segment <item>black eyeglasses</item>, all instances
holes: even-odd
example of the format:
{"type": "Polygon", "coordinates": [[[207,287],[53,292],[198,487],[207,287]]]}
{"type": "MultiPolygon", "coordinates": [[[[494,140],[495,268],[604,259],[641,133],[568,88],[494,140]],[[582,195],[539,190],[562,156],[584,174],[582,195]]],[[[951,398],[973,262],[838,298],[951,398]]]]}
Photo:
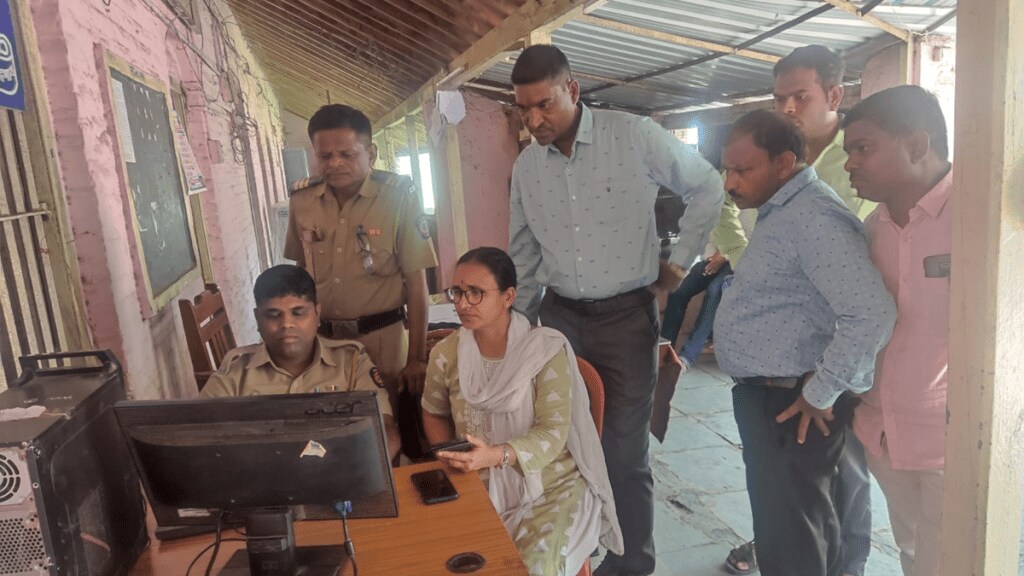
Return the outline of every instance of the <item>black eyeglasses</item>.
{"type": "Polygon", "coordinates": [[[450,287],[444,291],[450,301],[457,304],[465,297],[468,303],[475,306],[481,302],[485,293],[494,291],[501,292],[501,289],[482,289],[474,287],[470,287],[464,290],[458,287],[450,287]]]}
{"type": "Polygon", "coordinates": [[[359,224],[355,233],[357,241],[362,257],[362,264],[365,271],[368,275],[372,275],[374,272],[374,261],[370,247],[368,236],[362,224],[359,224]]]}

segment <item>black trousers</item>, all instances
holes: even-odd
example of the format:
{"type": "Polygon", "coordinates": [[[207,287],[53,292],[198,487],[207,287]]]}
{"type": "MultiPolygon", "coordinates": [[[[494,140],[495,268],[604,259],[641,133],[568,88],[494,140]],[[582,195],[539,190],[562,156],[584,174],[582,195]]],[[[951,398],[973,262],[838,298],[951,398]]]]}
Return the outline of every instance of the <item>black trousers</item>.
{"type": "Polygon", "coordinates": [[[842,567],[839,525],[833,495],[838,463],[842,454],[852,410],[848,399],[842,396],[833,408],[834,420],[829,423],[830,436],[826,437],[811,423],[805,444],[798,444],[796,438],[799,415],[779,425],[774,418],[795,401],[802,390],[738,384],[732,388],[735,417],[742,442],[748,492],[752,510],[758,562],[762,576],[840,576],[842,567]]]}
{"type": "Polygon", "coordinates": [[[645,289],[607,301],[592,303],[565,301],[548,291],[540,307],[541,324],[561,331],[570,342],[576,354],[591,363],[602,378],[605,395],[604,419],[602,443],[624,543],[624,553],[621,557],[610,553],[604,562],[610,562],[623,573],[647,575],[655,570],[653,478],[649,462],[649,433],[657,371],[658,311],[652,293],[645,289]]]}

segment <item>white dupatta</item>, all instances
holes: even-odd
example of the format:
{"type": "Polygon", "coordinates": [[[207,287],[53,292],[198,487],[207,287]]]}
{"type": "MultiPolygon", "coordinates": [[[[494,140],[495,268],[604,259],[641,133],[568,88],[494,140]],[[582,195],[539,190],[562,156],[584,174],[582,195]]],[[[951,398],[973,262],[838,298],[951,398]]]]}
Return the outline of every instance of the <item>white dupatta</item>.
{"type": "MultiPolygon", "coordinates": [[[[616,554],[623,554],[623,542],[600,440],[589,407],[589,396],[571,346],[561,333],[549,328],[532,327],[522,314],[512,310],[505,356],[489,381],[485,374],[483,360],[471,329],[460,328],[458,348],[458,371],[461,393],[470,407],[490,413],[489,444],[499,444],[524,435],[530,430],[534,420],[532,382],[547,362],[561,350],[566,351],[572,383],[572,407],[567,448],[588,487],[597,498],[601,511],[601,526],[600,543],[616,554]]],[[[490,469],[489,494],[506,527],[512,533],[543,491],[539,472],[523,476],[512,467],[490,469]]]]}

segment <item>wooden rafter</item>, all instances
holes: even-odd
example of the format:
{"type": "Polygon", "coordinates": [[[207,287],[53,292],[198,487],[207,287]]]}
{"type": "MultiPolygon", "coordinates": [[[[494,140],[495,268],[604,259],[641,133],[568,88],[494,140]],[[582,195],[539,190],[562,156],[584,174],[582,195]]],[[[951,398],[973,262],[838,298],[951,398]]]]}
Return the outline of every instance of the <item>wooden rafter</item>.
{"type": "MultiPolygon", "coordinates": [[[[381,115],[400,103],[439,70],[464,53],[507,16],[530,0],[472,0],[473,10],[467,10],[459,3],[434,0],[226,0],[238,25],[267,74],[283,107],[306,117],[328,101],[349,103],[362,109],[372,117],[381,115]]],[[[552,0],[536,0],[545,7],[552,0]]]]}
{"type": "Polygon", "coordinates": [[[843,11],[851,14],[890,34],[899,38],[905,42],[909,42],[913,33],[898,27],[882,19],[859,8],[848,0],[822,0],[822,1],[843,11]]]}
{"type": "Polygon", "coordinates": [[[508,16],[499,26],[494,28],[454,59],[442,70],[437,73],[398,106],[386,114],[375,119],[374,125],[380,130],[397,122],[420,107],[425,96],[432,92],[440,80],[446,80],[446,86],[455,86],[464,81],[475,77],[492,65],[511,47],[521,43],[523,38],[535,30],[563,18],[575,9],[581,12],[586,3],[584,0],[528,0],[517,10],[508,16]]]}
{"type": "Polygon", "coordinates": [[[739,56],[771,63],[777,62],[780,58],[774,55],[747,49],[737,48],[723,44],[701,40],[654,30],[605,18],[588,15],[584,15],[577,19],[578,22],[642,37],[684,46],[693,47],[709,51],[739,56]]]}

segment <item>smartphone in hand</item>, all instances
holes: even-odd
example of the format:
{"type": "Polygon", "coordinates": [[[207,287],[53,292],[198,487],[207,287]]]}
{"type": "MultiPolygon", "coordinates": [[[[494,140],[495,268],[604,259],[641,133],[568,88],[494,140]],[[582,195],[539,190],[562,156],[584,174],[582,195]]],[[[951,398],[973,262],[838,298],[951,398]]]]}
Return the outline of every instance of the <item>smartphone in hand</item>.
{"type": "Polygon", "coordinates": [[[411,479],[424,504],[430,505],[454,500],[458,498],[458,493],[443,469],[436,469],[417,473],[412,475],[411,479]]]}
{"type": "Polygon", "coordinates": [[[460,452],[467,452],[473,449],[472,445],[468,440],[462,439],[453,440],[437,444],[431,446],[431,451],[435,453],[443,451],[460,452]]]}

